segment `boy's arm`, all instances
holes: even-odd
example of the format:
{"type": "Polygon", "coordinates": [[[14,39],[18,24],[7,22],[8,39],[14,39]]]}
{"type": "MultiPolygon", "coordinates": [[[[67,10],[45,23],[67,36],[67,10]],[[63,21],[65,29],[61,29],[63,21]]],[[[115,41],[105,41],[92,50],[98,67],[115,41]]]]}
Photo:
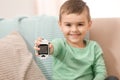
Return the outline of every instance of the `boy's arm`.
{"type": "Polygon", "coordinates": [[[95,76],[93,80],[104,80],[106,78],[107,74],[105,65],[104,61],[103,54],[102,50],[98,44],[95,46],[95,59],[93,67],[94,74],[95,76]]]}
{"type": "Polygon", "coordinates": [[[104,80],[106,78],[107,74],[105,65],[102,54],[100,55],[99,55],[95,62],[93,70],[94,70],[94,74],[95,74],[94,80],[104,80]]]}

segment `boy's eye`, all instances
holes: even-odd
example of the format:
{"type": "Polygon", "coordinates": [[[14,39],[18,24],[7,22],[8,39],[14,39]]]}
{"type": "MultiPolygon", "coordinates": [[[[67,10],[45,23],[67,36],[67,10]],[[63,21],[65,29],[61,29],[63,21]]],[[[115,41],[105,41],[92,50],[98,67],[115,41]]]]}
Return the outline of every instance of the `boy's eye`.
{"type": "Polygon", "coordinates": [[[66,24],[66,26],[71,26],[71,24],[66,24]]]}
{"type": "Polygon", "coordinates": [[[82,23],[78,24],[78,26],[83,26],[85,24],[80,24],[82,23]]]}

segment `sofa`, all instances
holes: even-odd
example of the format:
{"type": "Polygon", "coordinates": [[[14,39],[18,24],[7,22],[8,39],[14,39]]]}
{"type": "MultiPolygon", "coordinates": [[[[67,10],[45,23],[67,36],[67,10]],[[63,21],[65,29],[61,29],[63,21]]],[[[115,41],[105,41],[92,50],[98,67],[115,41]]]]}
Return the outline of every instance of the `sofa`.
{"type": "Polygon", "coordinates": [[[108,75],[114,75],[118,77],[120,80],[120,61],[119,63],[120,57],[119,59],[120,53],[120,44],[119,46],[120,42],[119,43],[120,39],[120,18],[95,18],[97,19],[93,19],[91,31],[90,29],[90,39],[95,40],[100,44],[104,52],[104,57],[107,69],[108,75]]]}
{"type": "MultiPolygon", "coordinates": [[[[25,16],[9,19],[0,18],[0,38],[4,38],[7,35],[14,31],[15,31],[19,32],[22,37],[27,45],[28,50],[31,52],[32,56],[40,70],[42,70],[43,73],[48,80],[52,80],[51,75],[52,77],[52,56],[49,56],[47,59],[43,60],[42,60],[34,55],[35,52],[33,48],[34,44],[34,40],[41,36],[46,39],[50,41],[55,38],[62,38],[63,36],[60,30],[59,31],[58,23],[57,25],[58,18],[54,16],[40,15],[41,16],[37,16],[29,17],[25,16]]],[[[119,35],[120,33],[119,29],[120,23],[120,19],[118,18],[98,18],[94,19],[91,20],[93,20],[92,24],[93,23],[92,27],[89,33],[86,35],[86,39],[96,40],[101,46],[103,48],[105,61],[108,73],[108,75],[114,75],[120,78],[120,73],[119,66],[120,68],[119,57],[120,53],[119,48],[120,47],[119,44],[120,39],[119,35]]]]}

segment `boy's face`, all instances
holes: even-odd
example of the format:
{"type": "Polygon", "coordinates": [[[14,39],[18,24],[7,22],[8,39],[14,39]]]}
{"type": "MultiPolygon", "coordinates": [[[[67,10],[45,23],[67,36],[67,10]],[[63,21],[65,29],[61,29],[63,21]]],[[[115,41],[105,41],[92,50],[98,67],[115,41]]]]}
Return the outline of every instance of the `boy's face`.
{"type": "Polygon", "coordinates": [[[61,21],[59,23],[61,29],[66,39],[69,43],[77,43],[77,44],[81,42],[83,42],[83,40],[88,30],[90,29],[91,25],[91,21],[88,21],[87,13],[85,9],[81,14],[63,14],[61,17],[61,21]]]}

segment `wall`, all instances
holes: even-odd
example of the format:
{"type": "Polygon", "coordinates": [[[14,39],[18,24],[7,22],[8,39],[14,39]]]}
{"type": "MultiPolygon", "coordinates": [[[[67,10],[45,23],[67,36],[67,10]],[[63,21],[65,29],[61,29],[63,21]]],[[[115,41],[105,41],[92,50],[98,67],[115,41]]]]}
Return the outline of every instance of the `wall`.
{"type": "Polygon", "coordinates": [[[18,16],[22,16],[27,15],[28,16],[32,16],[36,14],[36,10],[35,5],[36,7],[35,2],[35,0],[0,0],[0,19],[1,17],[6,18],[12,18],[18,16]]]}

